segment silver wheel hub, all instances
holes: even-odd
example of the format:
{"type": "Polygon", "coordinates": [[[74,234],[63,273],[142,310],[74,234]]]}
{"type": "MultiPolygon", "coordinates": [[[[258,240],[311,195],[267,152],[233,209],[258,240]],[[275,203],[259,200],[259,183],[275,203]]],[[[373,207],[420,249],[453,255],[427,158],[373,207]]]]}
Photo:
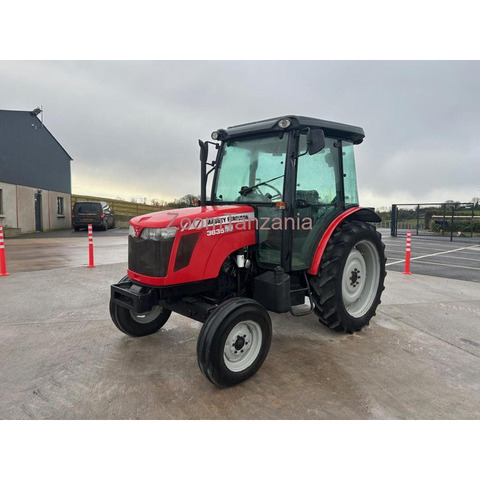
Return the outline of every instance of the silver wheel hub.
{"type": "Polygon", "coordinates": [[[262,332],[259,324],[251,320],[246,320],[235,325],[229,334],[225,343],[224,350],[224,361],[227,368],[234,372],[239,372],[244,370],[254,363],[261,349],[262,337],[262,332]]]}
{"type": "Polygon", "coordinates": [[[380,258],[376,246],[370,241],[364,240],[357,243],[352,249],[346,261],[342,277],[342,298],[347,312],[352,316],[358,318],[366,314],[372,305],[376,296],[380,277],[380,258]]]}
{"type": "Polygon", "coordinates": [[[142,324],[146,324],[150,323],[156,319],[160,314],[163,308],[158,305],[148,312],[140,314],[135,314],[130,311],[130,315],[133,320],[138,323],[142,324]]]}

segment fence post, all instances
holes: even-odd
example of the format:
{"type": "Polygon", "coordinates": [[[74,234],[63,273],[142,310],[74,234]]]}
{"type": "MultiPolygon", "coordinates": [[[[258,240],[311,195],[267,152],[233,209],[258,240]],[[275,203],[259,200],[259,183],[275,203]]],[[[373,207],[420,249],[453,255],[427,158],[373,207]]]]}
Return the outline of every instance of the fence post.
{"type": "Polygon", "coordinates": [[[474,208],[475,204],[473,203],[472,203],[472,210],[471,227],[471,237],[473,237],[473,232],[474,216],[474,208]]]}
{"type": "Polygon", "coordinates": [[[446,204],[443,204],[443,214],[442,231],[442,237],[446,236],[445,235],[445,231],[446,213],[446,204]]]}
{"type": "Polygon", "coordinates": [[[450,236],[450,240],[452,243],[453,239],[453,227],[454,217],[455,207],[453,204],[452,209],[451,221],[450,236]]]}
{"type": "Polygon", "coordinates": [[[418,203],[417,208],[417,216],[416,231],[417,237],[419,234],[419,227],[420,211],[420,206],[418,203]]]}
{"type": "Polygon", "coordinates": [[[397,221],[396,205],[394,204],[392,205],[391,218],[391,235],[392,237],[396,237],[397,235],[396,229],[397,221]]]}

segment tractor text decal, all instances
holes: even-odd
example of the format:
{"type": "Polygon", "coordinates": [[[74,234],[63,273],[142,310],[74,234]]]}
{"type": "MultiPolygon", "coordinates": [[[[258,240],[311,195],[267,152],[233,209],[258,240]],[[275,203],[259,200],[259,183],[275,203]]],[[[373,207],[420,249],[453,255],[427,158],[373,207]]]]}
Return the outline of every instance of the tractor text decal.
{"type": "MultiPolygon", "coordinates": [[[[305,217],[301,218],[298,213],[296,217],[265,217],[255,218],[254,213],[249,212],[240,214],[229,214],[218,217],[206,218],[182,218],[179,223],[181,231],[206,229],[208,236],[223,234],[234,231],[251,230],[281,230],[285,229],[298,230],[311,230],[313,225],[311,217],[305,217]]],[[[172,225],[178,214],[170,214],[175,216],[168,226],[172,225]]]]}

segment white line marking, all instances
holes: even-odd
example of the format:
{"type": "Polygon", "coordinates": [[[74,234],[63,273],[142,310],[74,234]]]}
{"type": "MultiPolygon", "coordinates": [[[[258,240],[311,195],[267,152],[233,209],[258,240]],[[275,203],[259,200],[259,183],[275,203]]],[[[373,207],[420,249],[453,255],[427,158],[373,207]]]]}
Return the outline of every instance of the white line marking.
{"type": "MultiPolygon", "coordinates": [[[[448,253],[457,251],[464,250],[472,247],[468,246],[470,247],[464,247],[447,251],[430,254],[424,255],[417,257],[411,258],[411,261],[423,258],[440,255],[448,254],[448,253]]],[[[392,263],[387,263],[386,266],[388,266],[404,262],[404,260],[400,260],[402,261],[390,262],[392,263]]],[[[472,267],[467,267],[470,268],[474,268],[472,267]]],[[[451,266],[453,265],[448,265],[451,266]]]]}
{"type": "MultiPolygon", "coordinates": [[[[476,251],[466,250],[462,252],[465,255],[462,257],[456,257],[457,258],[461,258],[467,261],[471,260],[475,260],[479,258],[480,258],[480,250],[476,251]]],[[[391,254],[393,256],[397,255],[402,255],[402,253],[406,250],[402,249],[393,249],[387,248],[386,250],[387,254],[391,254]]],[[[412,250],[417,251],[417,248],[412,248],[412,250]]],[[[419,252],[417,253],[421,253],[423,252],[419,252]]],[[[436,252],[432,252],[430,253],[434,253],[436,252]]]]}
{"type": "Polygon", "coordinates": [[[417,261],[416,263],[424,264],[427,265],[431,265],[448,266],[454,268],[459,268],[468,269],[479,270],[480,272],[480,268],[476,267],[472,267],[459,265],[445,264],[443,263],[433,262],[417,261]]]}
{"type": "Polygon", "coordinates": [[[468,258],[456,256],[448,256],[448,259],[457,259],[466,261],[467,263],[470,262],[480,262],[480,258],[468,258]]]}
{"type": "MultiPolygon", "coordinates": [[[[439,248],[424,246],[420,246],[415,243],[411,243],[415,248],[420,250],[437,251],[443,251],[443,248],[439,248]]],[[[388,248],[399,248],[399,249],[405,246],[405,243],[402,242],[401,244],[386,244],[387,249],[388,248]]]]}
{"type": "MultiPolygon", "coordinates": [[[[416,245],[418,244],[414,243],[411,245],[413,246],[418,250],[427,250],[431,252],[442,252],[445,250],[442,248],[427,247],[416,245]]],[[[388,245],[384,245],[388,248],[399,248],[397,249],[405,248],[405,243],[401,243],[401,244],[388,245]]]]}

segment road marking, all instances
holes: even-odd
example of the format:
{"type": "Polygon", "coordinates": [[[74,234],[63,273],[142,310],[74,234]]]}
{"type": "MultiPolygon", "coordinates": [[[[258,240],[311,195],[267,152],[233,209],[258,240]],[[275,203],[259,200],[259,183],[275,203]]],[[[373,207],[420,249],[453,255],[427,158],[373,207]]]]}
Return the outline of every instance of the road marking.
{"type": "MultiPolygon", "coordinates": [[[[412,246],[415,246],[415,249],[423,250],[436,251],[444,251],[444,247],[440,248],[437,247],[439,246],[430,246],[420,245],[416,242],[412,241],[412,246]]],[[[388,244],[384,242],[387,248],[398,248],[400,249],[405,248],[405,242],[388,244]]],[[[478,250],[479,249],[475,250],[471,247],[467,247],[473,249],[471,250],[478,252],[478,250]]]]}
{"type": "Polygon", "coordinates": [[[417,261],[417,263],[428,265],[433,265],[446,266],[454,268],[459,268],[468,269],[479,270],[480,272],[480,268],[478,267],[473,267],[458,265],[447,264],[435,262],[417,261]]]}
{"type": "Polygon", "coordinates": [[[469,262],[480,262],[480,258],[470,258],[455,256],[450,256],[447,258],[452,259],[456,259],[463,260],[469,262]]]}
{"type": "MultiPolygon", "coordinates": [[[[464,247],[456,249],[430,254],[424,255],[417,257],[411,258],[411,261],[428,257],[440,255],[444,255],[453,252],[467,249],[473,247],[471,246],[467,246],[469,247],[464,247]]],[[[406,260],[402,260],[394,262],[388,263],[385,265],[388,266],[404,262],[406,260]]],[[[474,268],[472,267],[466,267],[469,268],[474,268]]],[[[476,246],[480,246],[480,245],[474,245],[476,246]]],[[[453,265],[449,265],[447,266],[451,266],[453,265]]]]}
{"type": "MultiPolygon", "coordinates": [[[[464,251],[462,256],[449,255],[448,258],[463,260],[468,263],[472,261],[476,262],[480,261],[480,257],[479,252],[472,252],[464,251]]],[[[404,249],[386,249],[387,256],[398,257],[403,257],[402,253],[406,250],[404,249]]],[[[412,250],[416,250],[414,247],[412,250]]]]}

